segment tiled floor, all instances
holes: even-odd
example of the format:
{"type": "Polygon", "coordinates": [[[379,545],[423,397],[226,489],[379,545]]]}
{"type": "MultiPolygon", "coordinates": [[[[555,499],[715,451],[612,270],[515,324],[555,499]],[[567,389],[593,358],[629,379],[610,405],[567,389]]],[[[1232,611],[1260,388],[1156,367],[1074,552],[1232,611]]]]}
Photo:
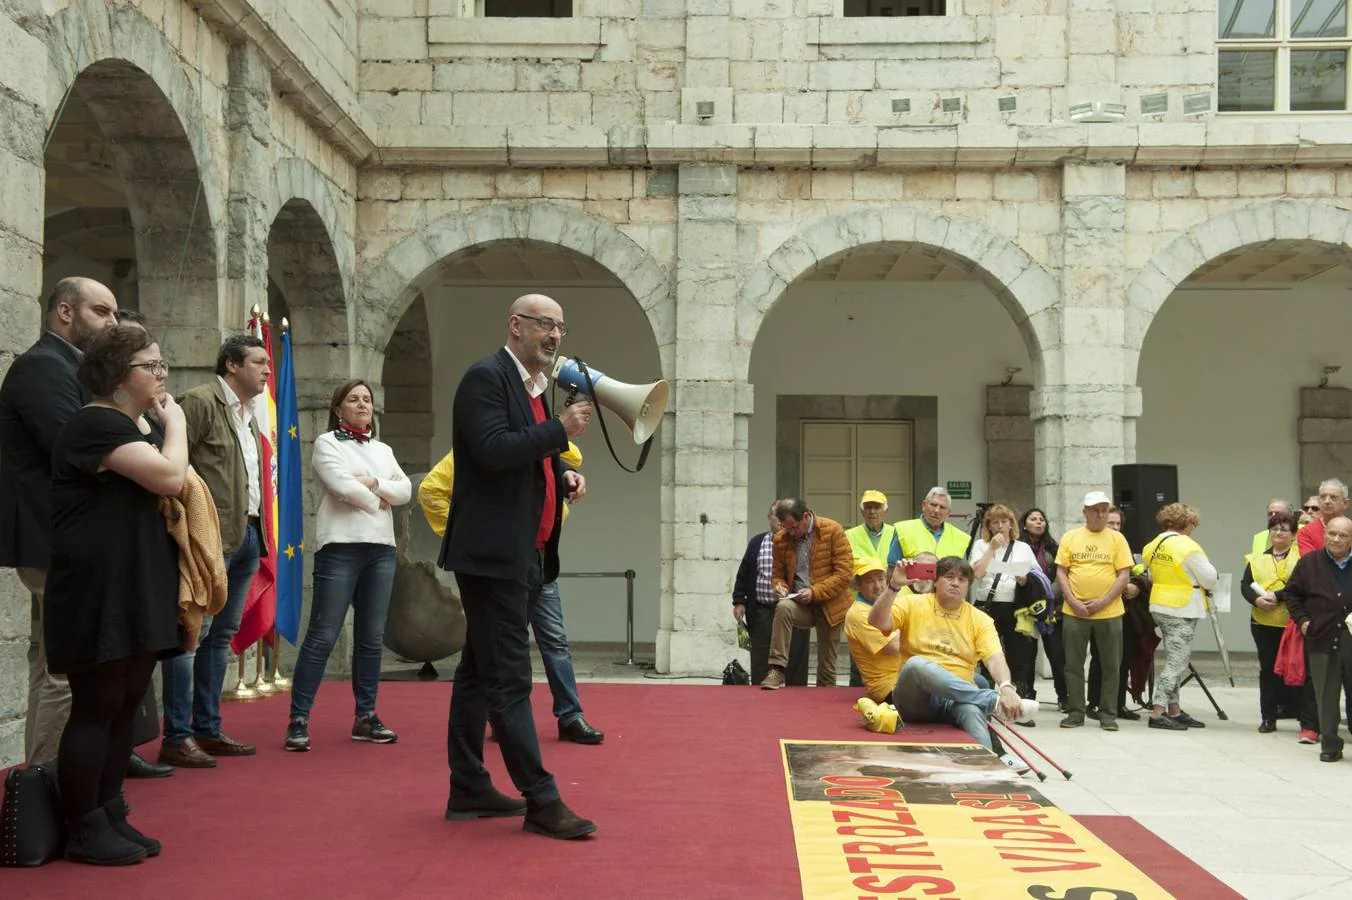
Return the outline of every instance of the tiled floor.
{"type": "MultiPolygon", "coordinates": [[[[1197,665],[1229,721],[1221,721],[1196,685],[1184,687],[1184,707],[1208,726],[1184,732],[1149,731],[1144,722],[1121,721],[1118,733],[1103,732],[1093,720],[1078,729],[1061,729],[1055,706],[1045,705],[1037,727],[1021,731],[1075,775],[1069,782],[1050,771],[1041,790],[1071,814],[1130,815],[1246,897],[1255,900],[1352,898],[1352,758],[1336,764],[1319,763],[1318,747],[1296,744],[1297,723],[1283,719],[1276,734],[1258,735],[1257,691],[1253,655],[1237,653],[1232,661],[1238,687],[1230,687],[1215,658],[1198,657],[1197,665]]],[[[651,669],[614,664],[626,655],[622,647],[587,645],[575,647],[575,663],[585,700],[585,682],[628,682],[657,676],[651,669]]],[[[416,666],[390,659],[386,675],[412,677],[416,666]]],[[[653,659],[650,645],[636,648],[637,660],[653,659]]],[[[713,674],[706,678],[672,679],[684,683],[715,683],[713,674]]],[[[1038,689],[1044,698],[1055,697],[1049,681],[1038,689]]],[[[448,678],[454,666],[438,665],[440,678],[448,678]]],[[[537,656],[537,681],[544,681],[537,656]]]]}

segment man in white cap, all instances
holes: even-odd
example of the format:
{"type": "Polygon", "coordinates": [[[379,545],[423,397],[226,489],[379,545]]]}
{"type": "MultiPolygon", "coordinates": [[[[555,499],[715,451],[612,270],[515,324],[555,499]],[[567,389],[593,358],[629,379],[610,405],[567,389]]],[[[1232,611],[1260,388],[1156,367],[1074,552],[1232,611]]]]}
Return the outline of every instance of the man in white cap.
{"type": "Polygon", "coordinates": [[[1122,618],[1125,612],[1121,596],[1128,581],[1134,561],[1127,541],[1121,533],[1107,527],[1110,497],[1102,491],[1091,491],[1084,497],[1083,510],[1085,526],[1071,530],[1062,537],[1057,557],[1057,578],[1064,601],[1062,632],[1066,658],[1067,714],[1060,724],[1066,728],[1082,726],[1085,720],[1085,663],[1091,635],[1103,656],[1103,676],[1100,687],[1099,720],[1103,730],[1116,731],[1118,680],[1122,639],[1122,618]]]}

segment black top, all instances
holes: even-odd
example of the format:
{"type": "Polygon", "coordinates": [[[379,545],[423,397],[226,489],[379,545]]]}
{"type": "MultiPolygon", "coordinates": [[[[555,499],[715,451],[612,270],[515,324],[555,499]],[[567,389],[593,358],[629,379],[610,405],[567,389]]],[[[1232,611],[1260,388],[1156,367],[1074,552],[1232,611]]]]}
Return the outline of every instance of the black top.
{"type": "Polygon", "coordinates": [[[1324,548],[1303,556],[1297,561],[1286,586],[1277,593],[1278,599],[1286,602],[1290,617],[1299,627],[1309,622],[1309,630],[1305,636],[1307,649],[1317,652],[1329,652],[1337,648],[1339,642],[1349,636],[1345,618],[1352,613],[1352,592],[1349,588],[1349,571],[1338,566],[1324,548]]]}
{"type": "Polygon", "coordinates": [[[555,527],[539,558],[545,583],[557,578],[560,510],[567,489],[561,475],[570,469],[562,465],[558,455],[568,449],[568,437],[560,420],[551,417],[547,397],[543,397],[546,419],[537,425],[524,383],[509,351],[505,348],[471,366],[458,386],[453,403],[453,444],[456,472],[451,506],[438,564],[444,570],[490,578],[523,580],[536,551],[535,543],[544,510],[546,484],[541,460],[548,460],[553,469],[556,488],[553,515],[555,527]]]}
{"type": "Polygon", "coordinates": [[[98,471],[104,459],[118,447],[138,440],[161,446],[163,433],[154,428],[144,436],[133,421],[117,410],[90,406],[78,410],[58,435],[52,457],[52,554],[45,595],[44,624],[49,670],[58,674],[81,671],[137,653],[150,652],[162,657],[175,654],[179,643],[177,549],[159,509],[159,497],[133,481],[111,471],[98,471]]]}
{"type": "Polygon", "coordinates": [[[47,569],[50,561],[49,531],[51,514],[48,488],[52,448],[63,425],[88,399],[75,375],[81,352],[49,330],[35,345],[14,360],[0,387],[0,566],[47,569]]]}

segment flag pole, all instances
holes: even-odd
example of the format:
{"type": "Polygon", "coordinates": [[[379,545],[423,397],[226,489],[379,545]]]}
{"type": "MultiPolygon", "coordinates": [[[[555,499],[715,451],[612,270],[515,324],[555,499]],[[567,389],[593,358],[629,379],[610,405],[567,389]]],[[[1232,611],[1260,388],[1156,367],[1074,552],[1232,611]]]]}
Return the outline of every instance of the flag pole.
{"type": "MultiPolygon", "coordinates": [[[[291,687],[291,681],[282,674],[280,663],[282,648],[281,636],[278,632],[274,620],[274,625],[271,631],[272,663],[272,671],[271,682],[275,689],[282,692],[289,691],[291,687]]],[[[280,333],[285,336],[289,331],[289,322],[287,317],[283,317],[280,324],[280,333]]]]}

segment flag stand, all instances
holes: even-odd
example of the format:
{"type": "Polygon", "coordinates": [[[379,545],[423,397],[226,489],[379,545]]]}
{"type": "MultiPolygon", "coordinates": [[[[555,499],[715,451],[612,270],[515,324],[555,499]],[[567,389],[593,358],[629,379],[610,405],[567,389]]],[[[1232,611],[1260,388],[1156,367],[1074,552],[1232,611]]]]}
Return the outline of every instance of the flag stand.
{"type": "Polygon", "coordinates": [[[240,653],[237,658],[237,684],[233,690],[223,692],[222,699],[246,702],[263,699],[263,695],[245,681],[245,653],[240,653]]]}

